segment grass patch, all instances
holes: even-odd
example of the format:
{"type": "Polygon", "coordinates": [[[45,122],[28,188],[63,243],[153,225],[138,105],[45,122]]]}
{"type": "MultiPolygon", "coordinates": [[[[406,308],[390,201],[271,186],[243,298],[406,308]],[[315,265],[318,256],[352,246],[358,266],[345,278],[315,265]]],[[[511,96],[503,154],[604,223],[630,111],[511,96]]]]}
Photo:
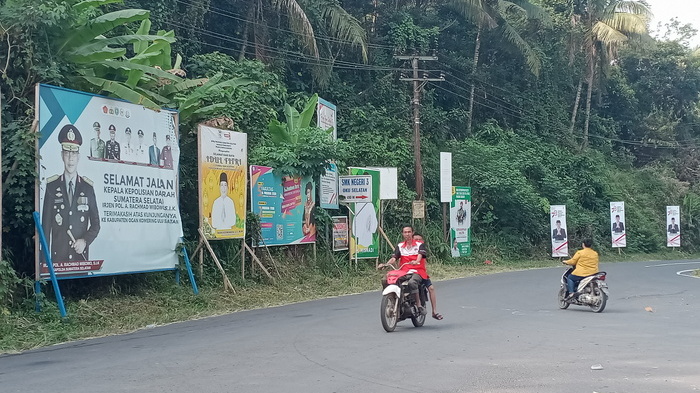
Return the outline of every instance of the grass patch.
{"type": "MultiPolygon", "coordinates": [[[[214,270],[205,273],[205,278],[199,280],[200,294],[195,297],[187,283],[177,286],[173,285],[171,273],[160,273],[113,277],[94,284],[65,281],[61,283],[69,318],[62,321],[51,293],[41,300],[43,312],[35,313],[32,298],[0,315],[0,353],[11,353],[73,340],[125,333],[157,325],[224,314],[244,310],[276,306],[297,302],[375,290],[379,289],[383,272],[374,270],[373,261],[361,261],[359,270],[333,266],[331,274],[315,266],[287,268],[282,273],[285,278],[273,284],[262,278],[243,281],[231,274],[237,294],[223,292],[220,278],[214,270]],[[92,288],[80,289],[87,285],[92,288]]],[[[461,263],[429,260],[429,271],[434,281],[526,269],[558,266],[558,259],[526,260],[496,260],[491,264],[484,264],[484,258],[475,257],[461,263]]],[[[615,254],[601,256],[602,262],[660,259],[685,259],[693,256],[676,252],[659,254],[615,254]]],[[[50,285],[43,288],[50,291],[50,285]]]]}

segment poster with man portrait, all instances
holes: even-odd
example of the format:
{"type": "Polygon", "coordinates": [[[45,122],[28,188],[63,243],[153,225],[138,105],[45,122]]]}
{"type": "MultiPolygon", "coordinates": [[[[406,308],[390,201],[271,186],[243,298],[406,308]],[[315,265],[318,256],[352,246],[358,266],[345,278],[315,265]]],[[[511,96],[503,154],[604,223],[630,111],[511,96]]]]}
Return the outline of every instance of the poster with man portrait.
{"type": "Polygon", "coordinates": [[[552,257],[568,257],[568,242],[566,216],[566,205],[550,205],[550,217],[551,231],[552,257]]]}
{"type": "Polygon", "coordinates": [[[200,227],[207,239],[240,239],[245,238],[245,232],[247,177],[247,134],[199,125],[198,130],[199,160],[199,195],[200,227]]]}
{"type": "MultiPolygon", "coordinates": [[[[178,180],[179,158],[177,112],[167,110],[153,111],[142,106],[82,92],[46,85],[36,85],[37,120],[39,128],[38,153],[39,159],[36,206],[55,270],[60,278],[95,276],[172,269],[179,263],[176,249],[183,235],[178,200],[178,180]]],[[[36,279],[49,276],[47,262],[37,236],[36,279]]]]}
{"type": "Polygon", "coordinates": [[[680,216],[680,206],[666,206],[666,223],[667,243],[667,247],[681,247],[681,239],[680,216]]]}
{"type": "Polygon", "coordinates": [[[612,246],[614,248],[621,248],[626,247],[626,230],[625,209],[624,202],[610,202],[610,212],[611,226],[612,246]]]}
{"type": "Polygon", "coordinates": [[[450,204],[450,235],[451,257],[456,258],[471,255],[471,210],[472,204],[471,199],[471,187],[452,186],[452,200],[450,204]]]}
{"type": "Polygon", "coordinates": [[[259,218],[262,242],[254,246],[271,246],[312,243],[316,242],[317,230],[315,218],[315,185],[310,177],[286,176],[275,174],[273,168],[264,166],[250,165],[251,191],[251,209],[259,218]]]}

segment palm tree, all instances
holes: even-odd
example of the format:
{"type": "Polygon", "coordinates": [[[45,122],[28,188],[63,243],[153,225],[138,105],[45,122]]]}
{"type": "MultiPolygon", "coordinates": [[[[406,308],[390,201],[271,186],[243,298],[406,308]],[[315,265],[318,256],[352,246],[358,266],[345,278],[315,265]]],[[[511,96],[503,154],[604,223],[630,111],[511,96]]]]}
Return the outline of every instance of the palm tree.
{"type": "MultiPolygon", "coordinates": [[[[484,29],[499,31],[502,37],[521,52],[532,74],[538,75],[541,67],[541,61],[539,55],[508,21],[509,16],[530,18],[544,21],[548,19],[543,9],[525,0],[452,0],[451,5],[459,14],[477,25],[477,35],[475,41],[475,46],[472,69],[472,80],[476,73],[480,52],[481,36],[484,29]]],[[[472,126],[475,85],[473,80],[472,82],[469,99],[467,130],[467,136],[471,133],[472,126]]]]}
{"type": "MultiPolygon", "coordinates": [[[[588,144],[592,90],[596,74],[596,70],[609,64],[616,58],[618,49],[632,37],[647,34],[647,24],[651,17],[651,13],[649,9],[643,2],[635,0],[570,0],[574,10],[580,10],[580,17],[585,25],[582,48],[585,56],[587,92],[585,121],[581,148],[586,149],[588,144]]],[[[572,115],[572,125],[575,120],[575,115],[572,115]]]]}

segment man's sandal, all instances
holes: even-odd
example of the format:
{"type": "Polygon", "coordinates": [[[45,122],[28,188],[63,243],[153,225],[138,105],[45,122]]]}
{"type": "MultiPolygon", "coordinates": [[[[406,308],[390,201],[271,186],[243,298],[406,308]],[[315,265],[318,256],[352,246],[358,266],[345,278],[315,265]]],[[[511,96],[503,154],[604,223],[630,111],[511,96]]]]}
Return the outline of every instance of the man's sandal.
{"type": "Polygon", "coordinates": [[[440,313],[436,313],[432,315],[433,318],[437,320],[442,320],[443,318],[443,317],[440,313]]]}

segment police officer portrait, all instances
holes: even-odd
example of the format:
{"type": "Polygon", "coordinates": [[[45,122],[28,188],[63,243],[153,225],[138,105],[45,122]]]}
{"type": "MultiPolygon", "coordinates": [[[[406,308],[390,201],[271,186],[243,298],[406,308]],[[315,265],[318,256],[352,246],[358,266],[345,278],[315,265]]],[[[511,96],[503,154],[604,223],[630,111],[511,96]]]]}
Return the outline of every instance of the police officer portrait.
{"type": "MultiPolygon", "coordinates": [[[[61,146],[61,156],[63,164],[63,173],[48,178],[46,188],[41,215],[42,226],[51,254],[52,262],[81,261],[89,261],[89,246],[96,238],[100,230],[100,220],[93,185],[89,179],[78,174],[78,166],[80,155],[80,148],[83,141],[81,133],[75,126],[70,124],[63,126],[58,135],[58,140],[61,146]]],[[[41,253],[42,261],[45,255],[41,253]]]]}

